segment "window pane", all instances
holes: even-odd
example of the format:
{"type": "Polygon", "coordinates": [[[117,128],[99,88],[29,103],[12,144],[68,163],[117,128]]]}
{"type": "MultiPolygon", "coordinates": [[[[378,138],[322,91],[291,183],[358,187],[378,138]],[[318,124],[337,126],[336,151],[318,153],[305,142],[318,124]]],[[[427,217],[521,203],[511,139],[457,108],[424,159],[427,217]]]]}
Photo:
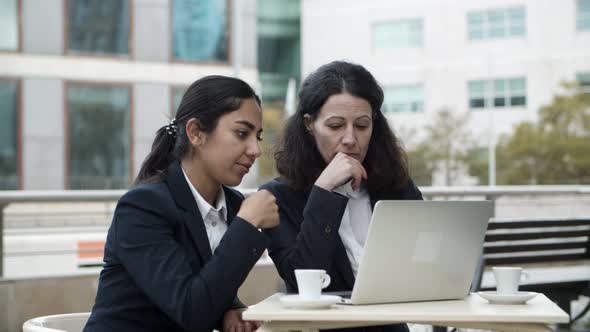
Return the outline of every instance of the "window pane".
{"type": "Polygon", "coordinates": [[[485,35],[483,30],[475,29],[469,31],[469,39],[472,40],[477,40],[484,39],[485,35]]]}
{"type": "Polygon", "coordinates": [[[483,28],[484,23],[485,19],[485,16],[483,12],[471,12],[473,13],[468,13],[467,18],[468,16],[468,24],[470,28],[472,27],[479,28],[483,28]]]}
{"type": "Polygon", "coordinates": [[[472,81],[468,82],[469,96],[469,104],[471,108],[481,108],[489,106],[492,106],[493,101],[491,95],[493,87],[491,81],[472,81]]]}
{"type": "Polygon", "coordinates": [[[511,36],[522,36],[525,34],[525,30],[524,26],[510,26],[508,35],[511,36]]]}
{"type": "Polygon", "coordinates": [[[514,8],[507,8],[467,13],[468,29],[468,35],[470,40],[475,40],[499,38],[504,38],[514,36],[524,36],[526,33],[526,11],[524,7],[518,7],[514,8]]]}
{"type": "Polygon", "coordinates": [[[412,19],[410,20],[403,20],[391,22],[381,23],[373,25],[372,31],[373,45],[374,49],[387,49],[396,48],[417,47],[421,47],[423,43],[422,23],[422,19],[412,19]]]}
{"type": "Polygon", "coordinates": [[[298,76],[300,74],[293,72],[293,68],[299,67],[299,38],[292,38],[262,37],[258,36],[258,68],[261,72],[268,73],[279,73],[286,75],[298,76]]]}
{"type": "Polygon", "coordinates": [[[128,113],[129,103],[129,93],[127,88],[94,86],[70,85],[68,89],[69,124],[69,177],[70,189],[121,189],[127,187],[129,178],[129,117],[128,113]]]}
{"type": "Polygon", "coordinates": [[[581,83],[579,84],[586,85],[590,85],[590,73],[581,73],[577,74],[577,80],[581,83]]]}
{"type": "Polygon", "coordinates": [[[505,94],[505,80],[494,80],[494,96],[504,96],[505,94]]]}
{"type": "Polygon", "coordinates": [[[510,105],[513,106],[526,106],[526,79],[510,79],[509,81],[510,105]]]}
{"type": "Polygon", "coordinates": [[[422,39],[422,32],[420,29],[419,31],[415,31],[409,34],[408,41],[408,46],[413,47],[419,47],[423,44],[422,39]]]}
{"type": "Polygon", "coordinates": [[[508,10],[508,36],[516,37],[519,36],[524,36],[526,33],[526,13],[523,6],[516,8],[512,8],[508,10]]]}
{"type": "Polygon", "coordinates": [[[510,23],[515,24],[521,24],[524,22],[524,18],[525,14],[524,8],[520,7],[518,8],[514,8],[508,9],[508,15],[510,23]]]}
{"type": "Polygon", "coordinates": [[[470,40],[479,39],[483,39],[485,36],[484,32],[485,26],[484,27],[485,15],[481,12],[476,12],[472,13],[468,13],[467,17],[468,25],[468,36],[470,40]]]}
{"type": "Polygon", "coordinates": [[[128,35],[129,23],[128,0],[68,0],[68,17],[69,21],[68,28],[68,50],[75,51],[105,54],[128,54],[128,35]]]}
{"type": "Polygon", "coordinates": [[[526,83],[525,79],[511,79],[509,80],[509,84],[510,94],[513,95],[525,95],[526,93],[526,83]]]}
{"type": "Polygon", "coordinates": [[[590,30],[590,15],[587,16],[587,17],[580,19],[577,22],[577,30],[581,31],[584,30],[590,30]]]}
{"type": "Polygon", "coordinates": [[[186,91],[186,88],[176,88],[178,87],[172,89],[173,93],[172,99],[173,97],[173,108],[171,111],[172,116],[174,116],[175,115],[177,111],[185,91],[186,91]]]}
{"type": "Polygon", "coordinates": [[[17,139],[16,135],[17,131],[17,82],[12,82],[0,81],[0,190],[17,189],[18,182],[17,179],[17,139]]]}
{"type": "Polygon", "coordinates": [[[577,4],[576,23],[577,30],[590,30],[590,0],[577,0],[577,4]]]}
{"type": "Polygon", "coordinates": [[[469,82],[469,92],[471,96],[484,96],[485,92],[485,85],[484,81],[473,81],[469,82]]]}
{"type": "Polygon", "coordinates": [[[391,87],[385,88],[385,97],[383,110],[393,112],[422,112],[424,100],[423,93],[423,86],[421,85],[415,85],[391,87]]]}
{"type": "Polygon", "coordinates": [[[422,112],[423,110],[423,102],[421,101],[416,101],[411,103],[411,111],[414,112],[422,112]]]}
{"type": "Polygon", "coordinates": [[[506,106],[506,101],[504,97],[495,97],[493,101],[494,105],[494,107],[502,107],[506,106]]]}
{"type": "Polygon", "coordinates": [[[584,92],[590,94],[590,73],[581,73],[577,74],[577,80],[579,83],[581,87],[584,92]]]}
{"type": "Polygon", "coordinates": [[[496,10],[488,13],[489,27],[489,36],[493,38],[500,38],[505,36],[505,31],[506,25],[505,18],[503,10],[496,10]]]}
{"type": "Polygon", "coordinates": [[[383,24],[377,24],[372,27],[372,32],[373,48],[376,49],[384,49],[388,47],[388,39],[389,32],[387,28],[387,25],[383,24]]]}
{"type": "Polygon", "coordinates": [[[485,103],[483,98],[471,98],[469,104],[470,104],[470,108],[483,108],[485,107],[485,103]]]}
{"type": "Polygon", "coordinates": [[[173,0],[173,54],[176,59],[194,61],[228,61],[228,28],[227,30],[228,11],[226,5],[226,0],[212,0],[208,1],[190,0],[173,0]]]}
{"type": "Polygon", "coordinates": [[[510,98],[510,102],[511,106],[526,106],[526,98],[525,96],[522,96],[518,97],[514,97],[510,98]]]}
{"type": "Polygon", "coordinates": [[[18,26],[19,24],[18,19],[17,0],[0,0],[0,50],[11,50],[13,51],[18,49],[18,26]]]}
{"type": "Polygon", "coordinates": [[[508,10],[508,23],[509,27],[508,36],[523,36],[525,33],[526,22],[525,15],[525,10],[523,6],[518,8],[512,8],[508,10]]]}

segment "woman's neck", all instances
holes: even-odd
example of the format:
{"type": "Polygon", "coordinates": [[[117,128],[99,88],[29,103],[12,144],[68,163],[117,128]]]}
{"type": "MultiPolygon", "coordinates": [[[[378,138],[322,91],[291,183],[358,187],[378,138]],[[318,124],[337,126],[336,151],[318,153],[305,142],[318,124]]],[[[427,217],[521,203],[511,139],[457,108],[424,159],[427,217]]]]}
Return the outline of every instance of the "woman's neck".
{"type": "Polygon", "coordinates": [[[215,181],[208,175],[206,173],[201,166],[196,160],[182,160],[181,163],[182,168],[186,174],[189,180],[199,193],[211,206],[215,206],[217,198],[217,196],[219,193],[220,184],[215,181]]]}

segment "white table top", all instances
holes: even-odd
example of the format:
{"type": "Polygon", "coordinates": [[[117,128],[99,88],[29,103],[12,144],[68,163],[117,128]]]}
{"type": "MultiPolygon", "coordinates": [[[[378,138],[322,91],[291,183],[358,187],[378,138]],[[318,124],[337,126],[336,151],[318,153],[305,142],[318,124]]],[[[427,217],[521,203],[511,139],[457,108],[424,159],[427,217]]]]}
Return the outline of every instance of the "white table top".
{"type": "Polygon", "coordinates": [[[354,306],[348,305],[336,305],[326,309],[300,310],[283,307],[279,300],[281,293],[277,293],[245,311],[242,316],[246,320],[272,321],[273,325],[292,322],[296,322],[300,325],[323,327],[332,322],[342,326],[348,322],[355,323],[350,326],[360,326],[359,321],[374,326],[376,322],[385,323],[405,322],[455,326],[482,326],[486,324],[514,324],[514,327],[521,324],[525,325],[529,324],[540,325],[556,323],[565,323],[569,322],[569,316],[561,309],[541,293],[524,305],[492,305],[476,294],[471,294],[462,300],[437,301],[354,306]]]}

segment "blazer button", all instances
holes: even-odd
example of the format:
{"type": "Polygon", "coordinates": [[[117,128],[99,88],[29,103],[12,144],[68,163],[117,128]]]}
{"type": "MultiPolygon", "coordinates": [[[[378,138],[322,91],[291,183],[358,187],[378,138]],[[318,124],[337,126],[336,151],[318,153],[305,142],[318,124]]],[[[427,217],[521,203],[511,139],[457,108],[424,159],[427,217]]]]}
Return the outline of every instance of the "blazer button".
{"type": "Polygon", "coordinates": [[[252,254],[253,256],[257,256],[258,254],[258,249],[254,248],[252,250],[252,254]]]}
{"type": "Polygon", "coordinates": [[[331,225],[326,225],[325,230],[324,228],[325,233],[329,234],[330,232],[331,234],[332,229],[331,225]]]}

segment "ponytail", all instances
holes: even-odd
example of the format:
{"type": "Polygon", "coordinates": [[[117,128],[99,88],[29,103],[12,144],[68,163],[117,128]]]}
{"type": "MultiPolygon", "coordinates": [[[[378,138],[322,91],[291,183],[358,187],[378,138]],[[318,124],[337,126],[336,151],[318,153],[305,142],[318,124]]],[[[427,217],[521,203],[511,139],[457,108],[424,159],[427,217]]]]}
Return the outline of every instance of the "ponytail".
{"type": "Polygon", "coordinates": [[[156,182],[162,179],[163,174],[170,165],[176,158],[173,152],[176,143],[177,129],[173,119],[170,124],[162,127],[158,130],[150,152],[142,164],[138,174],[134,181],[133,186],[143,183],[149,183],[156,182]]]}
{"type": "Polygon", "coordinates": [[[193,118],[199,121],[199,131],[210,132],[214,130],[220,117],[227,113],[238,110],[243,99],[254,98],[260,107],[260,100],[252,88],[245,82],[237,78],[213,75],[204,77],[191,84],[184,94],[175,115],[168,125],[161,127],[157,132],[150,152],[142,164],[137,176],[133,183],[134,186],[143,183],[151,183],[164,180],[167,168],[176,160],[182,160],[193,152],[185,128],[188,121],[193,118]]]}

